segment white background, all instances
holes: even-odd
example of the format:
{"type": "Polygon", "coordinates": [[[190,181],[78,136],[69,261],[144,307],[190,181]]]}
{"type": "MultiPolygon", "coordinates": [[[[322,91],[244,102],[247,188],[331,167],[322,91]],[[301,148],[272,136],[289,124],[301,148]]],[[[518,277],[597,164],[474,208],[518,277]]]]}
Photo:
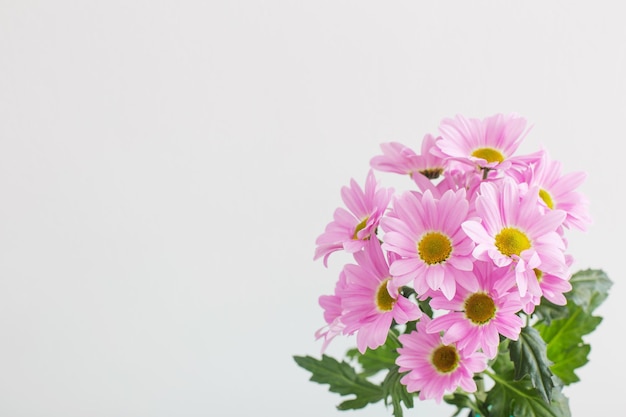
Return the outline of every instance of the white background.
{"type": "MultiPolygon", "coordinates": [[[[309,374],[294,363],[292,355],[320,355],[312,333],[324,323],[317,296],[331,292],[344,259],[333,255],[328,269],[313,260],[314,242],[340,203],[339,188],[353,178],[362,183],[381,142],[398,141],[417,148],[424,134],[435,133],[441,119],[459,114],[480,118],[499,112],[519,112],[534,126],[519,152],[529,153],[544,145],[567,172],[585,170],[590,175],[581,189],[590,199],[594,224],[587,233],[570,232],[570,252],[577,259],[574,268],[603,268],[615,282],[609,300],[596,312],[606,319],[587,340],[592,346],[589,364],[577,372],[583,381],[567,389],[573,415],[618,415],[623,409],[624,353],[618,340],[623,330],[624,192],[623,182],[626,99],[626,27],[617,2],[603,1],[211,1],[0,1],[0,417],[332,416],[357,417],[392,415],[382,404],[351,413],[334,410],[341,397],[308,380],[309,374]]],[[[418,404],[406,416],[450,416],[453,408],[428,402],[418,404]]],[[[411,186],[404,178],[380,174],[382,185],[411,186]]],[[[355,341],[340,339],[327,352],[338,356],[355,341]]]]}

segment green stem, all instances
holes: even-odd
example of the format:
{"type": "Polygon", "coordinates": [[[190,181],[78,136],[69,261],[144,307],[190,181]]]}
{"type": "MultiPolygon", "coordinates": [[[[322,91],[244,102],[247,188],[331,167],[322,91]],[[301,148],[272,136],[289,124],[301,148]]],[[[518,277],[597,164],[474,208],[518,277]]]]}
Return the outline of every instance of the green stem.
{"type": "Polygon", "coordinates": [[[398,337],[393,331],[389,331],[388,333],[388,337],[392,339],[397,345],[402,346],[401,342],[400,342],[398,337]]]}
{"type": "Polygon", "coordinates": [[[484,403],[487,397],[487,395],[485,391],[485,387],[484,380],[482,375],[480,375],[476,378],[477,392],[476,390],[475,396],[479,402],[484,403]]]}

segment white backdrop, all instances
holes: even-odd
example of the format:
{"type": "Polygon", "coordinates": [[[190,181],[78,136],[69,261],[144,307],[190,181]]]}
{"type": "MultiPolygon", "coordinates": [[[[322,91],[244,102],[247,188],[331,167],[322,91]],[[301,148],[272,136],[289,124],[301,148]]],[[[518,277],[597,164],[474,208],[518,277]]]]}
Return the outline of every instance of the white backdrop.
{"type": "MultiPolygon", "coordinates": [[[[577,372],[583,381],[567,389],[573,415],[616,415],[623,410],[624,348],[616,341],[623,330],[621,304],[626,294],[621,280],[624,238],[623,147],[626,107],[626,27],[614,1],[444,1],[54,1],[0,0],[0,375],[0,417],[323,416],[362,417],[392,415],[381,405],[350,413],[334,410],[341,398],[309,380],[309,374],[294,363],[292,355],[320,355],[312,333],[324,323],[317,296],[332,292],[342,257],[332,257],[328,270],[313,260],[314,242],[340,203],[339,188],[353,178],[362,183],[380,142],[397,141],[417,147],[424,133],[435,133],[441,119],[459,114],[481,118],[497,112],[519,112],[534,125],[519,153],[532,152],[542,145],[570,171],[586,170],[590,175],[581,189],[589,198],[595,223],[587,233],[570,232],[570,252],[577,259],[574,268],[603,268],[615,282],[609,300],[596,312],[606,319],[587,340],[593,345],[589,364],[577,372]]],[[[424,401],[406,416],[450,416],[454,408],[424,401]]],[[[342,338],[331,345],[329,354],[340,355],[355,340],[342,338]]],[[[390,175],[379,175],[383,185],[409,186],[390,175]]]]}

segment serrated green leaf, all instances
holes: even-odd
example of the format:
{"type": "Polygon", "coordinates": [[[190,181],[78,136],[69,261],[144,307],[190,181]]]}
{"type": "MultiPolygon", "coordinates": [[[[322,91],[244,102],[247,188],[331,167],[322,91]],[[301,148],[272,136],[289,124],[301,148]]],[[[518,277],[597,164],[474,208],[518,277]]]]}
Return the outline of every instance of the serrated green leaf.
{"type": "Polygon", "coordinates": [[[546,402],[534,387],[528,375],[517,381],[514,380],[514,371],[512,369],[505,373],[486,373],[493,379],[495,383],[492,389],[488,393],[486,402],[490,405],[488,416],[498,417],[511,415],[515,416],[534,417],[571,417],[567,400],[558,389],[554,389],[551,394],[552,402],[546,402]]]}
{"type": "Polygon", "coordinates": [[[567,397],[559,390],[555,388],[552,393],[551,397],[552,399],[548,409],[545,404],[543,406],[539,403],[535,401],[521,402],[515,402],[513,409],[513,416],[518,416],[539,417],[546,416],[571,417],[571,412],[569,408],[569,403],[567,397]]]}
{"type": "Polygon", "coordinates": [[[599,270],[588,269],[576,272],[571,278],[570,282],[573,288],[570,292],[566,293],[566,298],[582,308],[586,313],[591,314],[599,305],[603,303],[608,296],[608,293],[613,284],[604,271],[599,270]]]}
{"type": "Polygon", "coordinates": [[[294,359],[298,365],[312,373],[310,380],[322,384],[328,384],[330,392],[334,392],[344,396],[354,394],[355,398],[345,401],[338,406],[340,410],[364,408],[367,404],[378,402],[383,399],[383,391],[381,387],[372,383],[365,378],[357,374],[353,367],[344,361],[340,362],[330,356],[322,355],[322,359],[317,359],[310,356],[294,356],[294,359]]]}
{"type": "Polygon", "coordinates": [[[386,406],[391,402],[393,409],[393,415],[396,417],[403,417],[403,410],[401,404],[402,402],[408,410],[414,406],[413,398],[413,394],[409,393],[406,388],[400,381],[403,375],[399,373],[399,368],[396,366],[390,370],[383,381],[382,386],[386,406]]]}
{"type": "Polygon", "coordinates": [[[563,352],[563,354],[557,354],[556,358],[558,362],[551,366],[552,371],[566,384],[569,384],[580,381],[579,377],[575,374],[574,370],[579,368],[588,363],[588,355],[591,348],[588,344],[584,344],[575,349],[570,350],[567,352],[563,352]]]}
{"type": "Polygon", "coordinates": [[[587,356],[589,349],[583,342],[582,336],[592,332],[601,322],[603,318],[593,316],[585,312],[582,307],[569,300],[567,307],[569,313],[567,317],[553,321],[549,326],[541,322],[534,325],[547,345],[547,355],[549,360],[553,362],[551,370],[564,384],[568,385],[579,380],[573,371],[587,363],[587,356]]]}
{"type": "Polygon", "coordinates": [[[551,395],[554,384],[552,380],[552,373],[549,367],[552,363],[548,360],[547,353],[547,345],[537,330],[531,327],[523,328],[517,341],[511,341],[509,345],[510,357],[514,365],[514,374],[515,380],[519,380],[528,375],[532,384],[547,403],[551,402],[551,395]]]}

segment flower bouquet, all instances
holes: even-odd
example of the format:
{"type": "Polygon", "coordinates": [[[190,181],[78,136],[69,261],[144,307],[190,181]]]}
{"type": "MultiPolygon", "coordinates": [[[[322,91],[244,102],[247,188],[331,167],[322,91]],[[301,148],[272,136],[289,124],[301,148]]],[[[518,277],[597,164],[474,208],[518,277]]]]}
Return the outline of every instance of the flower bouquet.
{"type": "Polygon", "coordinates": [[[309,356],[293,356],[297,364],[311,373],[311,381],[329,385],[330,391],[349,397],[337,406],[342,410],[361,408],[383,400],[396,417],[414,406],[414,399],[444,401],[457,407],[456,416],[466,411],[468,416],[570,416],[570,409],[562,388],[579,380],[575,370],[587,363],[590,347],[582,338],[596,329],[602,319],[592,313],[606,298],[612,283],[603,271],[588,269],[572,273],[573,258],[567,251],[567,233],[573,230],[585,231],[591,223],[587,199],[577,189],[586,178],[583,172],[563,174],[561,164],[551,158],[545,148],[528,155],[514,154],[528,132],[525,119],[516,114],[498,114],[482,119],[458,116],[440,122],[439,136],[425,135],[419,153],[397,142],[381,144],[382,155],[373,156],[363,188],[354,180],[340,190],[346,208],[338,208],[324,232],[317,238],[314,260],[321,259],[326,267],[331,253],[344,250],[354,261],[343,266],[332,294],[319,297],[326,325],[315,333],[322,343],[320,359],[309,356]],[[379,185],[373,170],[406,175],[411,188],[399,193],[379,185]],[[341,361],[323,353],[337,335],[356,335],[356,348],[348,350],[341,361]]]}

